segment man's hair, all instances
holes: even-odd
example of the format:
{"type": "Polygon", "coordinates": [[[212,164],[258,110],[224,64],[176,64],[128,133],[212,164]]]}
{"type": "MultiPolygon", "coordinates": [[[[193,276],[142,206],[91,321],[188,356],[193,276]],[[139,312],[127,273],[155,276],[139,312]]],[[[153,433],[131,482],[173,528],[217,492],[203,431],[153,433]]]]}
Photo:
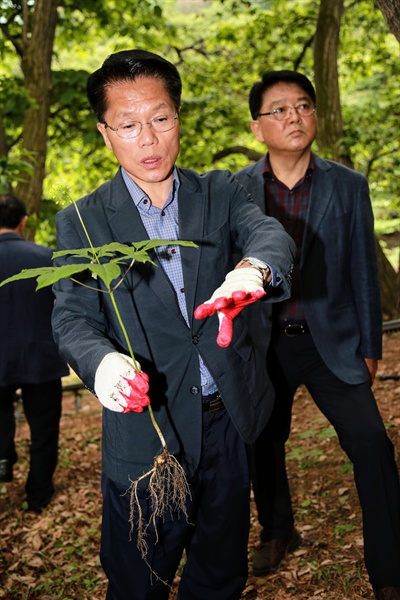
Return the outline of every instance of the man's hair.
{"type": "Polygon", "coordinates": [[[301,88],[312,100],[316,105],[316,95],[315,90],[310,80],[304,75],[298,72],[289,70],[276,70],[266,72],[259,81],[252,86],[249,96],[249,105],[252,118],[257,120],[261,108],[265,91],[280,83],[285,83],[294,84],[301,88]]]}
{"type": "Polygon", "coordinates": [[[11,194],[0,194],[0,228],[9,229],[16,229],[23,218],[27,214],[24,202],[11,194]]]}
{"type": "Polygon", "coordinates": [[[138,77],[152,77],[160,79],[164,84],[165,88],[177,111],[179,110],[181,104],[182,82],[178,71],[174,65],[158,55],[148,51],[136,49],[117,52],[111,55],[106,59],[101,67],[89,76],[86,89],[89,102],[99,122],[105,123],[105,114],[108,108],[107,95],[107,88],[116,83],[135,81],[138,77]]]}

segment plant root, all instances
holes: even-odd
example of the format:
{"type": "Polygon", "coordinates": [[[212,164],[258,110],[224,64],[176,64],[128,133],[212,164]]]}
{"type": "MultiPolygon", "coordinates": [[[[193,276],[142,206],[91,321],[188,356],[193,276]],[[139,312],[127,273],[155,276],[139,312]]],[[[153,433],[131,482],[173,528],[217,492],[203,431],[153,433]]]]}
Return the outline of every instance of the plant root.
{"type": "MultiPolygon", "coordinates": [[[[143,559],[148,564],[147,560],[148,546],[146,539],[149,528],[153,527],[155,534],[155,544],[158,540],[157,519],[164,519],[168,512],[172,517],[175,512],[178,519],[182,515],[188,520],[186,504],[187,496],[191,499],[191,494],[184,470],[175,457],[170,453],[165,445],[162,452],[155,457],[152,468],[137,479],[132,482],[126,493],[130,493],[130,514],[129,519],[131,540],[134,528],[137,527],[137,546],[143,559]],[[138,493],[139,483],[149,477],[149,483],[147,489],[149,495],[151,510],[149,519],[145,523],[139,500],[138,493]]],[[[153,571],[151,572],[160,579],[153,571]]]]}

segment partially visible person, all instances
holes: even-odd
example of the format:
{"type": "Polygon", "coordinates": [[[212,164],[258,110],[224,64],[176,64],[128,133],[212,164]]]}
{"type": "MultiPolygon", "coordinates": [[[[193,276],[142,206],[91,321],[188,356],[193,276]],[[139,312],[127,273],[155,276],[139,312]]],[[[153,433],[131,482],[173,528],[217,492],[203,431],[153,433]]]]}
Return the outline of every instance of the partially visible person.
{"type": "MultiPolygon", "coordinates": [[[[28,510],[39,512],[49,504],[55,492],[53,476],[58,460],[59,423],[61,415],[62,388],[61,377],[69,374],[68,366],[61,358],[52,337],[51,320],[54,298],[50,287],[35,292],[36,283],[33,279],[11,282],[0,288],[0,482],[9,482],[13,480],[13,465],[18,459],[14,440],[16,428],[15,415],[16,390],[21,390],[24,413],[29,426],[31,439],[29,471],[25,487],[28,510]]],[[[27,219],[26,209],[23,202],[11,194],[0,195],[0,282],[18,273],[23,269],[52,266],[52,250],[24,239],[23,235],[27,219]]]]}
{"type": "Polygon", "coordinates": [[[286,70],[267,72],[251,89],[249,100],[252,119],[251,128],[257,140],[267,145],[267,154],[257,162],[239,171],[237,177],[265,213],[278,219],[298,245],[290,299],[274,305],[272,312],[272,339],[267,360],[268,368],[277,395],[271,419],[253,447],[253,485],[259,520],[262,526],[261,545],[254,555],[253,572],[259,576],[276,571],[289,552],[300,546],[301,538],[295,526],[285,462],[285,447],[290,431],[293,398],[299,384],[305,384],[318,407],[334,427],[341,445],[353,464],[355,480],[363,513],[365,563],[378,600],[400,600],[400,499],[399,478],[392,444],[388,437],[371,388],[381,355],[382,337],[382,317],[372,210],[366,177],[331,160],[323,160],[310,150],[317,133],[316,95],[312,83],[301,73],[286,70]]]}

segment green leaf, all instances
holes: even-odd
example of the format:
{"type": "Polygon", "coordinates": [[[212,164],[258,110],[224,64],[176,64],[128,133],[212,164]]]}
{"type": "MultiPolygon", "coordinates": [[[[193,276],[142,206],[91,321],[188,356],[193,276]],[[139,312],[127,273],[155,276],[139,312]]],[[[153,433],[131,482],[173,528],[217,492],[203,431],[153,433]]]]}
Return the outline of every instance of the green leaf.
{"type": "Polygon", "coordinates": [[[82,248],[78,249],[74,249],[62,250],[54,252],[52,256],[53,259],[58,257],[67,256],[82,258],[86,258],[90,261],[94,259],[93,249],[89,248],[82,248]]]}
{"type": "Polygon", "coordinates": [[[19,273],[0,282],[0,287],[8,283],[15,281],[37,277],[37,290],[53,284],[63,278],[70,277],[85,270],[87,270],[90,265],[84,264],[74,264],[72,265],[66,265],[58,267],[45,267],[29,269],[24,269],[19,273]]]}
{"type": "Polygon", "coordinates": [[[119,265],[114,262],[103,263],[105,264],[92,263],[86,267],[97,276],[105,283],[108,288],[110,287],[112,281],[120,276],[121,272],[119,265]]]}

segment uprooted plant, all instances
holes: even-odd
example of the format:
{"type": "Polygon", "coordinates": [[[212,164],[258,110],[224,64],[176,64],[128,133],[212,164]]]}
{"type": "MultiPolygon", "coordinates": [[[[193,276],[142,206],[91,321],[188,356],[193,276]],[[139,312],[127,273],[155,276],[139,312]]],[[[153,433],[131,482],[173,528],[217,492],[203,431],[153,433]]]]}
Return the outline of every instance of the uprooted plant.
{"type": "MultiPolygon", "coordinates": [[[[64,278],[69,278],[77,284],[108,294],[124,337],[137,374],[140,372],[140,366],[135,358],[131,342],[119,311],[115,296],[116,291],[136,261],[156,263],[149,257],[149,251],[156,247],[174,244],[197,247],[193,242],[177,240],[166,240],[156,239],[126,244],[115,242],[94,248],[76,203],[74,204],[89,244],[88,248],[64,250],[53,253],[53,258],[68,256],[71,261],[66,265],[26,269],[0,283],[0,287],[11,282],[31,278],[37,278],[37,290],[55,283],[64,278]],[[89,269],[94,280],[101,279],[106,289],[84,283],[73,277],[89,269]],[[73,262],[74,257],[80,262],[73,262]]],[[[167,512],[182,514],[187,519],[186,501],[190,491],[184,470],[173,454],[169,452],[165,439],[155,418],[151,404],[137,406],[129,403],[129,397],[125,396],[128,401],[128,407],[135,412],[142,412],[146,405],[153,425],[161,442],[161,452],[156,456],[149,470],[133,481],[127,491],[130,495],[130,515],[131,535],[136,524],[137,532],[137,545],[142,557],[148,565],[146,558],[148,549],[146,538],[149,527],[153,526],[157,541],[157,519],[163,519],[167,512]],[[151,511],[149,521],[145,523],[138,497],[139,486],[148,479],[147,489],[151,505],[151,511]]]]}

